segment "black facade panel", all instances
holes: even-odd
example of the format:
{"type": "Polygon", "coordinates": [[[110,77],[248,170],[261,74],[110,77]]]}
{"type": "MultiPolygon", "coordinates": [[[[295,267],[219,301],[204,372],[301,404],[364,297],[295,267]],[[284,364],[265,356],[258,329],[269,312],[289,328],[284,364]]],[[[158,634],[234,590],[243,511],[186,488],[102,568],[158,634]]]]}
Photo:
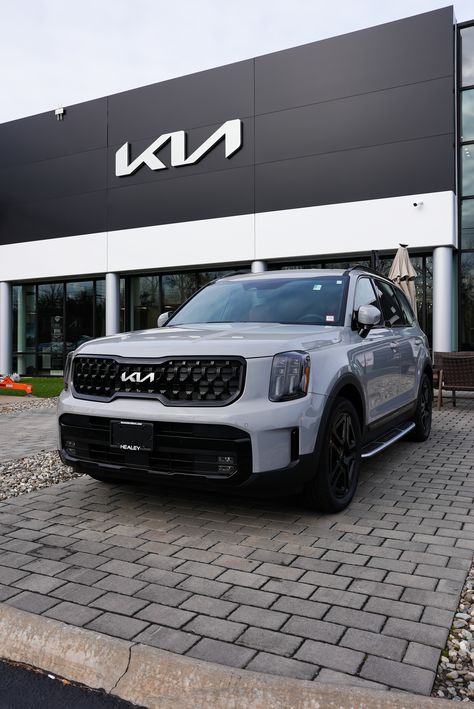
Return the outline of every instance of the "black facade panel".
{"type": "MultiPolygon", "coordinates": [[[[257,163],[275,161],[291,158],[396,142],[444,134],[452,134],[454,122],[454,101],[445,100],[453,94],[453,76],[419,84],[400,87],[277,112],[256,117],[256,151],[255,158],[257,163]]],[[[338,188],[336,183],[333,187],[337,193],[338,188]]]]}
{"type": "Polygon", "coordinates": [[[219,124],[229,119],[254,115],[254,94],[253,59],[242,62],[178,78],[125,92],[109,97],[109,144],[122,144],[126,141],[138,140],[142,138],[154,138],[165,132],[219,124]]]}
{"type": "Polygon", "coordinates": [[[446,76],[452,76],[454,51],[453,13],[451,6],[443,9],[295,48],[260,57],[255,60],[255,76],[256,114],[271,112],[402,85],[416,83],[446,76]]]}
{"type": "Polygon", "coordinates": [[[0,209],[0,243],[5,244],[90,233],[106,231],[106,191],[101,191],[55,199],[14,205],[10,207],[0,209]]]}
{"type": "Polygon", "coordinates": [[[425,139],[339,152],[257,165],[255,180],[257,212],[390,197],[417,193],[451,190],[454,180],[454,169],[452,140],[448,135],[425,139]]]}
{"type": "MultiPolygon", "coordinates": [[[[121,145],[114,145],[109,148],[108,163],[108,187],[124,187],[144,183],[149,183],[181,177],[191,177],[197,174],[230,169],[252,165],[254,161],[254,122],[253,117],[243,121],[242,130],[242,147],[228,159],[225,158],[224,144],[223,140],[198,162],[189,166],[171,167],[170,143],[169,142],[155,154],[168,168],[154,171],[144,165],[130,176],[120,177],[115,176],[115,153],[121,145]]],[[[219,123],[214,125],[197,128],[186,132],[186,152],[188,156],[218,129],[223,123],[219,123]]],[[[131,160],[138,156],[154,141],[149,138],[138,141],[133,141],[131,153],[131,160]]],[[[161,133],[157,133],[154,138],[158,137],[161,133]]]]}
{"type": "Polygon", "coordinates": [[[0,168],[12,165],[26,164],[104,147],[107,145],[107,98],[103,98],[67,107],[64,120],[58,121],[53,111],[9,122],[0,125],[0,168]]]}
{"type": "Polygon", "coordinates": [[[0,169],[0,206],[37,201],[77,194],[81,192],[89,192],[106,189],[106,164],[107,154],[106,149],[102,148],[64,157],[0,169]]]}
{"type": "Polygon", "coordinates": [[[455,189],[454,106],[454,37],[452,7],[315,43],[69,107],[63,121],[56,121],[54,111],[0,125],[0,244],[226,216],[262,211],[455,189]],[[243,145],[227,160],[220,142],[196,164],[171,168],[169,143],[157,154],[168,168],[154,172],[144,165],[133,176],[115,177],[115,152],[125,141],[131,144],[132,160],[164,132],[187,131],[187,156],[228,119],[243,120],[243,145]]]}
{"type": "Polygon", "coordinates": [[[191,177],[184,177],[148,184],[142,184],[109,190],[108,209],[108,226],[112,230],[212,218],[254,212],[254,166],[201,174],[191,177]]]}

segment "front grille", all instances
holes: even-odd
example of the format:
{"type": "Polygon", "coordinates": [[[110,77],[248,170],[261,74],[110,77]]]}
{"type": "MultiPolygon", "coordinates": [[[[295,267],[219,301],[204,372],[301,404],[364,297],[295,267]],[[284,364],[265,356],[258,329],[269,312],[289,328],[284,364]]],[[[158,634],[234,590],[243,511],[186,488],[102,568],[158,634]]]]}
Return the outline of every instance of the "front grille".
{"type": "Polygon", "coordinates": [[[217,357],[209,358],[172,358],[131,360],[119,357],[108,357],[104,356],[88,357],[79,355],[73,359],[72,383],[74,396],[85,399],[104,401],[110,401],[118,397],[145,397],[158,399],[166,406],[222,406],[230,404],[240,396],[243,390],[245,377],[245,359],[217,357]]]}
{"type": "Polygon", "coordinates": [[[249,476],[251,472],[251,440],[248,434],[234,427],[218,425],[154,422],[153,450],[149,452],[124,451],[110,446],[110,418],[68,414],[63,414],[60,419],[61,443],[62,450],[70,457],[79,462],[105,465],[171,475],[203,476],[207,478],[222,479],[232,478],[239,481],[249,476]]]}

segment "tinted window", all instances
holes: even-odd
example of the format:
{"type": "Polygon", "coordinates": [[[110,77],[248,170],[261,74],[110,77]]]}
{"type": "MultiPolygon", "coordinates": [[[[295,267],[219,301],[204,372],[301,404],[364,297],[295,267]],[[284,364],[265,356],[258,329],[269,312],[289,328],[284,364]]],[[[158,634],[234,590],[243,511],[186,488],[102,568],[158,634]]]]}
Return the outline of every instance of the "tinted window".
{"type": "MultiPolygon", "coordinates": [[[[370,279],[366,277],[358,279],[354,300],[352,324],[353,329],[357,329],[358,312],[360,307],[366,305],[371,305],[380,310],[380,305],[372,283],[370,279]]],[[[379,325],[383,325],[382,321],[379,325]]]]}
{"type": "Polygon", "coordinates": [[[405,319],[400,305],[395,295],[393,287],[386,282],[377,280],[376,283],[380,302],[385,323],[387,327],[397,327],[405,324],[405,319]]]}
{"type": "Polygon", "coordinates": [[[397,299],[402,309],[405,321],[405,324],[411,325],[415,322],[415,317],[412,309],[405,295],[398,287],[395,291],[397,299]]]}
{"type": "Polygon", "coordinates": [[[365,305],[372,305],[379,308],[379,303],[372,284],[369,278],[360,278],[357,283],[354,301],[354,311],[356,314],[360,306],[365,305]]]}
{"type": "Polygon", "coordinates": [[[307,278],[258,278],[241,281],[222,280],[211,284],[195,295],[170,321],[170,326],[195,323],[224,322],[261,322],[310,325],[341,325],[343,321],[345,285],[347,280],[342,277],[313,277],[307,278]]]}

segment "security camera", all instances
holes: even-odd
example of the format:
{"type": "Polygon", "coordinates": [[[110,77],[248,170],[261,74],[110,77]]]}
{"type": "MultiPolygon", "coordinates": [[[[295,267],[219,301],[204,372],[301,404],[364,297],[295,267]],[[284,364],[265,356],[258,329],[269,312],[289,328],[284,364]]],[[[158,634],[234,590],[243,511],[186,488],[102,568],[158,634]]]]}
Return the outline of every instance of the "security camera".
{"type": "Polygon", "coordinates": [[[420,202],[415,202],[413,203],[413,207],[418,208],[416,207],[421,207],[423,205],[423,201],[418,201],[420,202]]]}

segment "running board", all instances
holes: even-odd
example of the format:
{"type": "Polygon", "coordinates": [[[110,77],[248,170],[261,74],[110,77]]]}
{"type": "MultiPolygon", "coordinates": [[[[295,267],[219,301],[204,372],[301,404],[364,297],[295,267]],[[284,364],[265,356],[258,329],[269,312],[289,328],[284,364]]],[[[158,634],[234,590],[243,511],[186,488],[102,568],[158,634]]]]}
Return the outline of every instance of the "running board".
{"type": "Polygon", "coordinates": [[[404,425],[396,427],[384,435],[368,444],[362,449],[361,458],[366,459],[370,458],[388,447],[402,438],[408,433],[415,428],[415,422],[410,422],[404,425]]]}

